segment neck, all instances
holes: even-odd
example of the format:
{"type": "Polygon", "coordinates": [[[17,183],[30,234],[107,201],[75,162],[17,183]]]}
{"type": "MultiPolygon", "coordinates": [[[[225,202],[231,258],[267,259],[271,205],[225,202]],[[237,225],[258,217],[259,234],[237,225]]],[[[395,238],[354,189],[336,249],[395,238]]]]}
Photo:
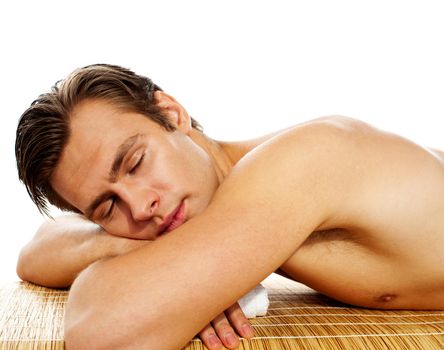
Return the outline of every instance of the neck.
{"type": "Polygon", "coordinates": [[[193,128],[190,135],[194,142],[197,144],[208,154],[211,159],[220,185],[229,173],[237,161],[235,161],[231,158],[229,153],[227,149],[223,147],[221,142],[216,141],[210,138],[203,133],[194,129],[193,128]]]}
{"type": "Polygon", "coordinates": [[[204,149],[211,158],[217,174],[220,185],[230,172],[234,165],[248,153],[253,149],[258,146],[287,129],[281,130],[262,136],[256,138],[243,141],[233,142],[216,141],[210,138],[203,133],[194,129],[192,129],[190,136],[200,147],[204,149]]]}

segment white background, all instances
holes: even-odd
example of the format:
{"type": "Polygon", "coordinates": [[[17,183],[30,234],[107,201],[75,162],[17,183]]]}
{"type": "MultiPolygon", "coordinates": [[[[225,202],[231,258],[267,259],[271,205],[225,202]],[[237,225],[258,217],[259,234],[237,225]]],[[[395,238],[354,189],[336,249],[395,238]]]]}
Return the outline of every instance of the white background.
{"type": "Polygon", "coordinates": [[[14,152],[15,130],[19,116],[37,96],[76,67],[101,62],[123,65],[152,78],[165,90],[175,96],[205,128],[207,134],[217,139],[233,140],[252,137],[325,114],[343,114],[367,121],[381,128],[399,133],[425,145],[444,148],[444,49],[444,11],[440,1],[278,1],[120,1],[41,1],[4,1],[0,6],[0,134],[1,177],[0,224],[0,281],[15,280],[15,263],[20,247],[29,240],[43,219],[27,196],[25,189],[17,180],[14,152]]]}

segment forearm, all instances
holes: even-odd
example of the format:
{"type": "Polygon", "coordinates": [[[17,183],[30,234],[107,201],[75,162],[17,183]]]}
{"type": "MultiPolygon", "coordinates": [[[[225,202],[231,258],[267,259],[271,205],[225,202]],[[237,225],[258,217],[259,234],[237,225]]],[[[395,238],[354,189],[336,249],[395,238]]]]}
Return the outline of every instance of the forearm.
{"type": "Polygon", "coordinates": [[[163,241],[155,241],[153,245],[127,255],[95,264],[79,277],[71,290],[67,313],[66,336],[68,347],[81,348],[94,340],[94,349],[110,348],[121,349],[151,348],[156,349],[175,349],[181,347],[206,324],[277,268],[291,255],[289,243],[285,250],[281,244],[264,247],[260,240],[248,242],[240,237],[236,240],[224,239],[223,235],[201,233],[194,240],[195,246],[188,241],[188,235],[195,234],[194,227],[185,233],[179,228],[163,241]],[[87,326],[95,323],[94,330],[87,326]]]}
{"type": "Polygon", "coordinates": [[[21,251],[17,265],[17,274],[24,280],[49,287],[66,287],[70,286],[78,274],[93,262],[103,258],[118,255],[123,248],[125,239],[109,235],[96,225],[76,215],[69,215],[46,221],[39,229],[34,237],[21,251]]]}
{"type": "MultiPolygon", "coordinates": [[[[241,221],[235,214],[232,218],[226,207],[205,219],[189,221],[168,235],[137,251],[94,264],[78,277],[71,290],[66,313],[65,334],[67,347],[82,348],[91,344],[93,349],[135,349],[139,348],[168,349],[177,349],[182,347],[204,326],[223,310],[227,308],[285,262],[315,228],[311,219],[298,228],[293,225],[286,230],[274,232],[270,223],[258,228],[247,225],[265,216],[263,212],[249,216],[244,209],[241,221]],[[219,212],[224,212],[224,220],[219,223],[219,212]]],[[[281,215],[276,220],[283,220],[281,215]]]]}

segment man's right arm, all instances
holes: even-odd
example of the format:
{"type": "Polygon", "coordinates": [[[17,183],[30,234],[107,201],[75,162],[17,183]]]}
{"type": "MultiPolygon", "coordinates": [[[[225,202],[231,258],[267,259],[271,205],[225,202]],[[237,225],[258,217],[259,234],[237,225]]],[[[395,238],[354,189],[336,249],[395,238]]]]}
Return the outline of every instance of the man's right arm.
{"type": "Polygon", "coordinates": [[[98,226],[77,214],[59,216],[53,220],[49,219],[42,224],[31,241],[21,250],[17,265],[17,273],[20,278],[43,286],[60,288],[69,287],[79,273],[91,264],[98,260],[123,254],[141,246],[146,245],[148,241],[134,240],[110,235],[98,226]]]}

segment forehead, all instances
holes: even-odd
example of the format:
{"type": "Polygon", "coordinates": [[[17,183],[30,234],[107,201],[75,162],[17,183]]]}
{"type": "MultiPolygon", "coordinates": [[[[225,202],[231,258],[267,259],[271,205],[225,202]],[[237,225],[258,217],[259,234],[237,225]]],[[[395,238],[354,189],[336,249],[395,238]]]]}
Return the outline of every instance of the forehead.
{"type": "Polygon", "coordinates": [[[132,112],[126,112],[112,104],[102,101],[92,100],[94,101],[84,101],[73,110],[70,120],[70,134],[68,142],[54,171],[50,181],[55,191],[72,205],[81,210],[85,208],[86,204],[97,192],[107,178],[114,154],[122,143],[133,135],[142,133],[151,136],[161,131],[157,124],[145,116],[132,112]]]}
{"type": "Polygon", "coordinates": [[[73,111],[70,118],[70,134],[68,142],[62,154],[61,161],[65,158],[70,158],[79,162],[87,161],[89,157],[100,151],[103,158],[107,156],[130,136],[141,133],[153,135],[160,133],[160,128],[158,124],[145,116],[135,112],[125,111],[115,105],[105,101],[99,100],[90,100],[82,102],[73,111]]]}
{"type": "Polygon", "coordinates": [[[114,131],[130,129],[134,126],[139,126],[140,122],[148,122],[143,126],[147,127],[151,124],[156,124],[146,117],[136,112],[125,110],[117,105],[107,101],[98,99],[81,101],[72,111],[70,117],[71,140],[72,138],[88,136],[88,131],[92,130],[95,131],[101,130],[101,131],[117,129],[114,131]]]}

